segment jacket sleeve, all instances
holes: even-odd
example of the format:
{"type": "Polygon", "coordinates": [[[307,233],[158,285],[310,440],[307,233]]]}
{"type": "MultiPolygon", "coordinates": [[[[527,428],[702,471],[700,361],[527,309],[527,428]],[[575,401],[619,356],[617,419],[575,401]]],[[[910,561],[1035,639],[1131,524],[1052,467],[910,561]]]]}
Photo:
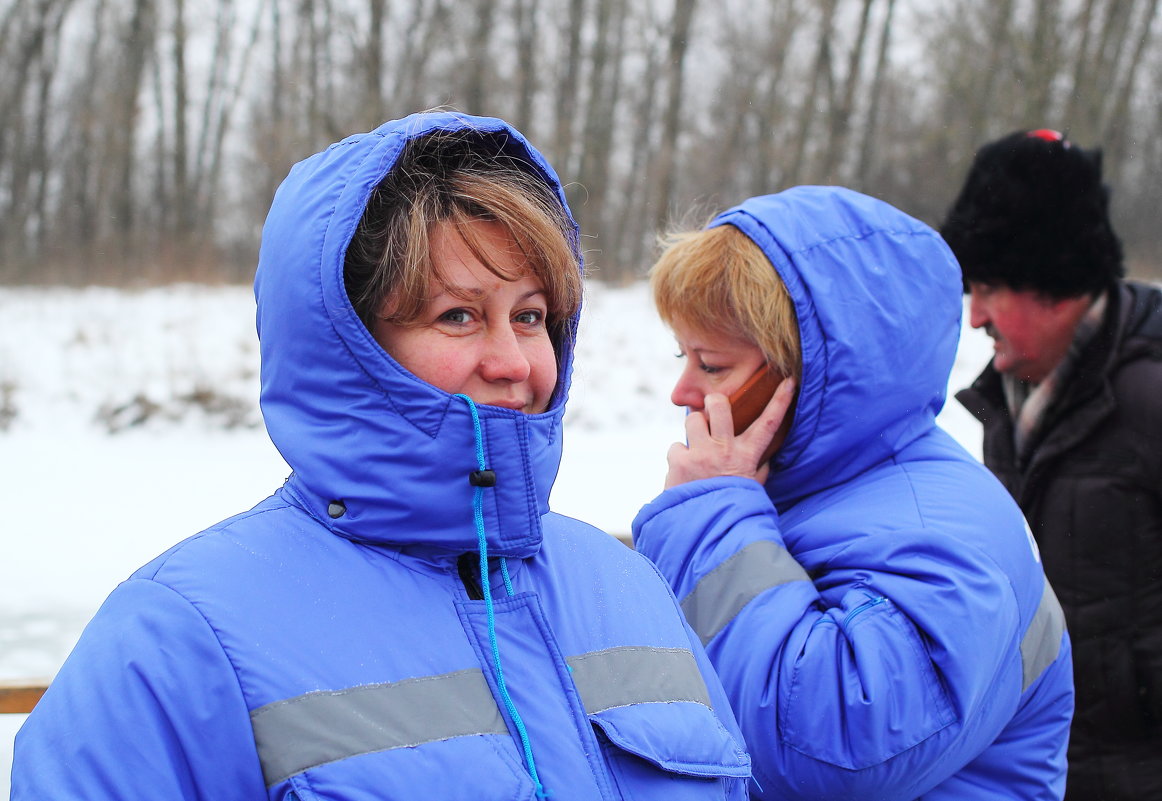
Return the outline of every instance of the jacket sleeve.
{"type": "Polygon", "coordinates": [[[643,509],[634,522],[635,544],[666,576],[721,678],[751,752],[760,795],[772,798],[917,797],[948,778],[977,756],[1013,716],[1020,698],[1020,655],[1015,642],[1019,614],[1008,582],[991,558],[975,549],[944,545],[929,531],[892,530],[888,552],[881,537],[852,537],[809,575],[784,542],[777,513],[759,484],[743,479],[715,478],[673,487],[643,509]]]}
{"type": "Polygon", "coordinates": [[[12,776],[12,801],[84,799],[88,801],[150,799],[212,799],[216,801],[262,798],[266,795],[245,703],[234,670],[210,626],[192,605],[171,589],[153,581],[135,578],[120,585],[104,603],[16,737],[12,776]]]}

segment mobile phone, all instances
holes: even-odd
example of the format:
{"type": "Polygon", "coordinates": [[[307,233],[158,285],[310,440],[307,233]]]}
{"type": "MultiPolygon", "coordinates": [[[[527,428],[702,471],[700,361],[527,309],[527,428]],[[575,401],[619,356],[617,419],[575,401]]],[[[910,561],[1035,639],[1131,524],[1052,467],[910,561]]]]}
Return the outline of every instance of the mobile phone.
{"type": "MultiPolygon", "coordinates": [[[[781,378],[770,366],[764,365],[757,370],[741,387],[729,396],[734,426],[734,432],[737,436],[747,429],[763,411],[781,382],[781,378]]],[[[760,465],[769,460],[777,448],[777,443],[773,441],[760,460],[760,465]]]]}
{"type": "Polygon", "coordinates": [[[734,432],[736,436],[746,430],[758,417],[771,399],[780,382],[780,378],[769,366],[763,365],[737,390],[729,396],[734,424],[734,432]]]}

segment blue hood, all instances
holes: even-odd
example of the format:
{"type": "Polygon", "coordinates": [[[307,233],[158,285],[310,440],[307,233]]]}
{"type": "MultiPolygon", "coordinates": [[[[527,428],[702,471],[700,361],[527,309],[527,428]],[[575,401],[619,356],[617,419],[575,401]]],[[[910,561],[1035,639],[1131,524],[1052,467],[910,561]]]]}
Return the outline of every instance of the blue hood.
{"type": "Polygon", "coordinates": [[[790,291],[798,318],[804,366],[793,423],[786,442],[774,459],[766,490],[778,506],[785,506],[805,496],[850,480],[871,466],[888,459],[933,426],[943,403],[959,340],[962,303],[961,270],[950,250],[936,231],[881,201],[843,188],[806,186],[748,200],[718,216],[711,225],[730,224],[740,229],[761,247],[790,291]]]}
{"type": "MultiPolygon", "coordinates": [[[[346,294],[343,276],[345,253],[372,191],[391,170],[407,141],[434,131],[470,129],[499,139],[507,152],[528,162],[566,204],[556,173],[519,133],[500,120],[449,113],[425,113],[390,122],[369,133],[352,136],[297,164],[278,189],[264,227],[255,286],[261,355],[261,408],[270,437],[293,471],[285,490],[337,535],[363,542],[398,546],[423,545],[454,551],[476,550],[469,473],[477,469],[472,416],[465,402],[413,376],[380,347],[358,317],[346,294]],[[347,511],[334,520],[327,512],[333,501],[340,501],[347,511]]],[[[559,379],[549,410],[536,416],[490,406],[479,406],[486,464],[498,477],[483,510],[490,554],[498,556],[528,557],[540,548],[541,524],[561,456],[561,426],[573,357],[576,317],[558,348],[559,379]]]]}

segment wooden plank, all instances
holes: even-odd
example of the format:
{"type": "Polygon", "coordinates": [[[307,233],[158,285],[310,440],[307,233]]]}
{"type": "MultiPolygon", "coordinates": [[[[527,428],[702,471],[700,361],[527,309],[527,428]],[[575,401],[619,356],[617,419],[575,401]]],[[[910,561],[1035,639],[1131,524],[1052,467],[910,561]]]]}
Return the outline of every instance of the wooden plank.
{"type": "Polygon", "coordinates": [[[27,713],[31,711],[48,687],[48,680],[28,679],[30,680],[0,680],[0,713],[27,713]]]}

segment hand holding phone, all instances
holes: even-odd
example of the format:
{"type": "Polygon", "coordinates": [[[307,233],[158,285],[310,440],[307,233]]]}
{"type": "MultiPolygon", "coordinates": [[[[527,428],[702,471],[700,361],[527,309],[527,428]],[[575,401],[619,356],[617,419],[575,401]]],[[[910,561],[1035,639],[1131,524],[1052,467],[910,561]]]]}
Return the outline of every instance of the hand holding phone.
{"type": "Polygon", "coordinates": [[[763,366],[727,399],[718,393],[707,394],[708,407],[686,416],[687,444],[674,443],[667,456],[669,467],[665,484],[666,489],[691,481],[719,476],[738,476],[764,482],[769,472],[767,462],[785,439],[791,423],[795,392],[795,381],[763,366]],[[781,415],[782,420],[766,447],[765,453],[755,461],[753,456],[755,444],[748,440],[744,445],[722,439],[724,426],[733,424],[736,437],[744,433],[766,410],[771,406],[771,416],[781,415]],[[711,435],[711,417],[719,437],[711,435]],[[731,414],[731,423],[726,420],[726,414],[731,414]],[[728,401],[725,409],[722,400],[728,401]]]}
{"type": "MultiPolygon", "coordinates": [[[[766,407],[782,379],[770,366],[763,365],[744,384],[729,397],[731,407],[735,436],[740,435],[754,422],[766,407]]],[[[759,461],[760,465],[768,461],[777,449],[778,440],[774,438],[759,461]]]]}

